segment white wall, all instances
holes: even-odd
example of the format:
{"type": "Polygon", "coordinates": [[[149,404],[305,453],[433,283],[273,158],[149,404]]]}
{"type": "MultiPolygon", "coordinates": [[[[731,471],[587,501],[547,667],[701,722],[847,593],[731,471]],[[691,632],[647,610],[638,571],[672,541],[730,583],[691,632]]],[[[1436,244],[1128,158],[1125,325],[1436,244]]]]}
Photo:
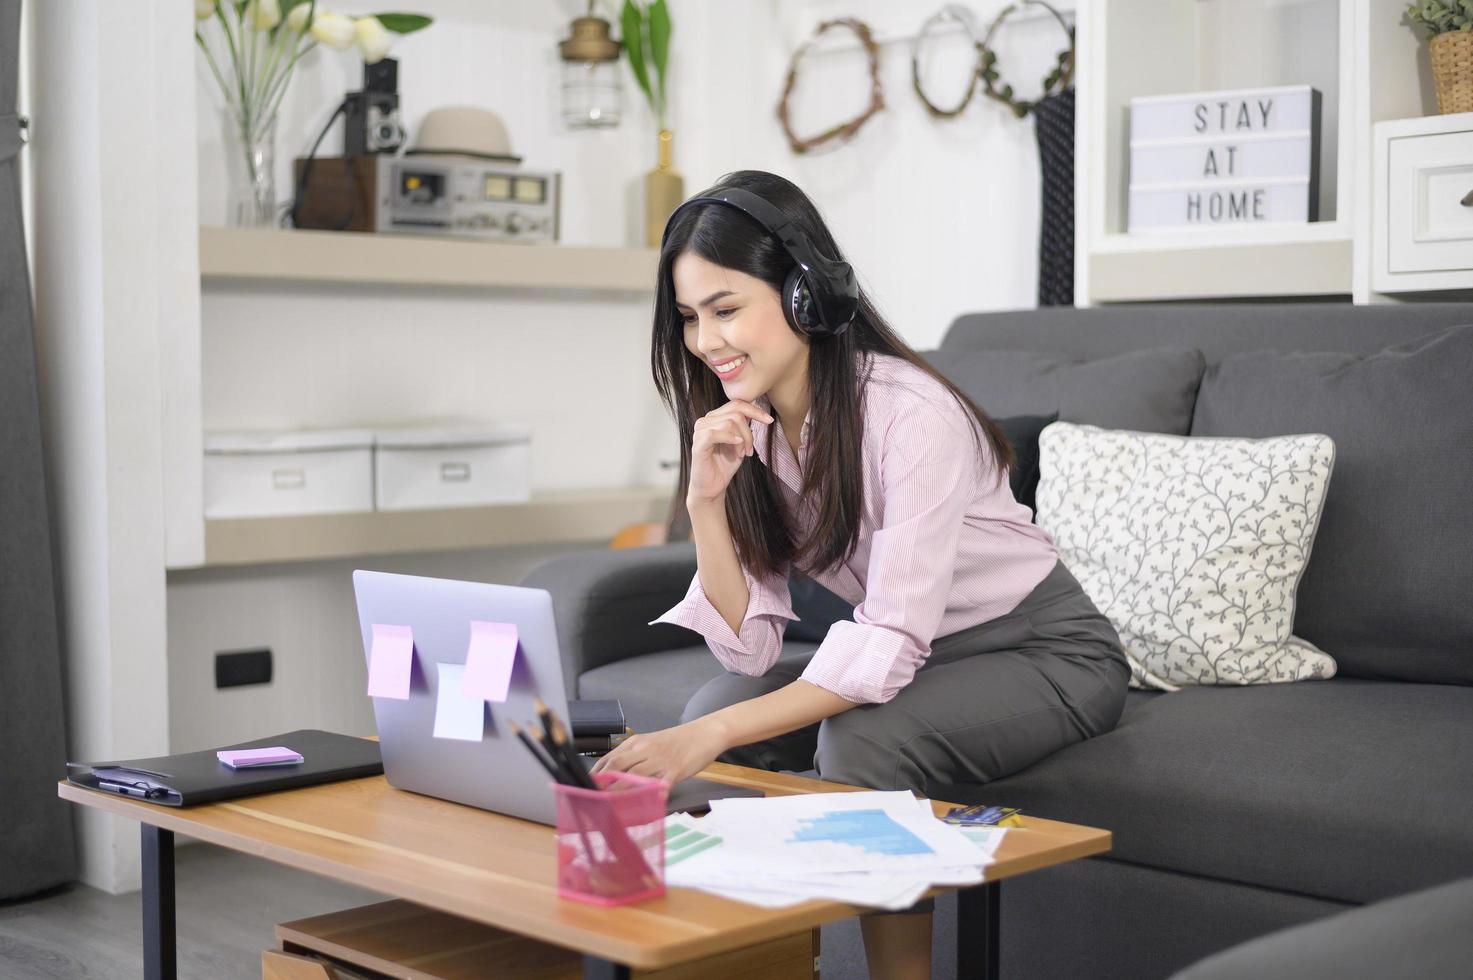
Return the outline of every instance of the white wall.
{"type": "MultiPolygon", "coordinates": [[[[650,481],[658,460],[674,456],[673,432],[653,392],[647,369],[649,299],[508,296],[495,292],[210,286],[204,294],[202,395],[204,428],[355,425],[452,415],[531,425],[537,490],[650,481]],[[616,412],[622,424],[591,439],[587,418],[570,394],[616,412]]],[[[966,311],[1031,306],[1035,292],[1038,177],[1033,128],[980,96],[958,120],[933,122],[910,90],[910,44],[921,15],[900,15],[876,0],[858,5],[884,43],[882,67],[889,106],[849,145],[803,158],[790,153],[774,115],[789,55],[820,19],[843,12],[833,3],[674,3],[673,108],[679,166],[691,194],[734,168],[767,168],[790,176],[815,196],[875,298],[903,336],[919,347],[933,347],[952,318],[966,311]]],[[[438,17],[432,28],[398,41],[402,93],[410,132],[433,105],[470,102],[500,113],[525,164],[564,172],[564,242],[598,246],[637,243],[640,209],[630,195],[653,162],[653,122],[637,88],[628,81],[624,123],[612,131],[569,133],[559,123],[556,43],[580,5],[426,0],[417,7],[438,17]]],[[[307,149],[342,93],[358,84],[356,55],[316,49],[302,62],[283,108],[277,165],[278,191],[288,197],[291,159],[307,149]]],[[[794,111],[799,129],[811,133],[856,110],[867,92],[863,56],[846,34],[806,58],[794,111]]],[[[226,193],[221,99],[202,64],[198,105],[200,214],[207,223],[224,220],[226,193]]],[[[1063,39],[1056,24],[1034,17],[1002,29],[998,47],[1021,91],[1037,83],[1063,39]]],[[[954,32],[937,39],[936,98],[949,97],[970,63],[966,41],[954,32]]],[[[323,152],[339,151],[342,127],[336,126],[323,152]]],[[[998,4],[977,8],[984,24],[998,4]]]]}
{"type": "MultiPolygon", "coordinates": [[[[793,179],[816,200],[871,295],[904,338],[920,350],[936,346],[949,323],[961,313],[1036,306],[1039,175],[1033,123],[1017,121],[1006,107],[978,95],[960,117],[934,121],[911,89],[911,38],[937,5],[898,4],[879,0],[816,0],[773,3],[677,5],[675,70],[680,83],[676,104],[678,153],[692,193],[730,169],[769,169],[793,179]],[[870,25],[882,46],[881,73],[886,106],[849,144],[799,157],[790,152],[775,115],[791,54],[820,21],[854,15],[870,25]]],[[[796,132],[812,135],[861,111],[868,101],[867,59],[846,30],[827,33],[803,61],[792,107],[796,132]]],[[[1010,19],[994,39],[1004,74],[1022,96],[1034,96],[1065,38],[1057,23],[1031,14],[1010,19]]],[[[942,34],[927,45],[936,62],[927,92],[937,103],[952,103],[971,58],[960,33],[942,34]]],[[[989,0],[967,4],[984,28],[1004,3],[989,0]]]]}
{"type": "MultiPolygon", "coordinates": [[[[1035,296],[1038,199],[1037,159],[1032,121],[1017,122],[1006,108],[979,96],[961,117],[934,121],[910,89],[910,40],[931,8],[869,0],[730,0],[721,4],[675,0],[671,96],[677,163],[690,194],[735,168],[771,169],[795,180],[817,200],[876,297],[908,339],[921,347],[933,345],[953,316],[966,311],[1032,306],[1035,296]],[[821,19],[847,14],[867,20],[882,43],[882,76],[888,106],[847,146],[799,158],[790,152],[774,115],[790,54],[821,19]]],[[[408,6],[439,18],[432,28],[399,40],[400,86],[411,134],[426,111],[441,104],[476,104],[500,113],[526,166],[564,172],[564,242],[613,246],[637,243],[637,213],[626,200],[630,185],[654,164],[653,122],[641,94],[626,71],[624,123],[612,131],[565,132],[559,123],[555,44],[582,3],[530,4],[499,0],[424,0],[408,6]]],[[[283,108],[277,159],[278,189],[287,196],[291,158],[304,152],[343,92],[359,85],[355,56],[318,49],[302,63],[283,108]]],[[[815,132],[863,107],[867,96],[865,60],[846,32],[829,35],[805,61],[793,107],[799,131],[815,132]]],[[[1032,15],[1010,19],[995,39],[1005,73],[1021,94],[1033,94],[1064,38],[1054,21],[1032,15]]],[[[223,135],[215,84],[200,67],[200,213],[205,223],[224,223],[223,135]]],[[[936,39],[935,98],[955,92],[968,51],[954,32],[936,39]]],[[[987,0],[969,5],[984,26],[1003,4],[987,0]]],[[[378,4],[353,0],[333,6],[355,11],[377,10],[378,4]]],[[[341,149],[340,123],[328,137],[323,153],[341,149]]]]}

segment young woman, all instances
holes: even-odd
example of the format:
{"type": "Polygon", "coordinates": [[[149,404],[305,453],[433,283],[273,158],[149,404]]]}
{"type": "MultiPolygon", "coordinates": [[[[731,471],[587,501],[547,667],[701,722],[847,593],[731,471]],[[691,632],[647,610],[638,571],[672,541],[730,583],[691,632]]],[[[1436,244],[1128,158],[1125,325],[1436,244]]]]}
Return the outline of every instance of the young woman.
{"type": "MultiPolygon", "coordinates": [[[[655,383],[682,431],[681,482],[696,547],[698,571],[684,600],[659,619],[698,631],[726,671],[695,693],[676,728],[631,736],[598,767],[682,780],[717,759],[770,769],[817,770],[826,779],[874,788],[926,791],[929,784],[983,783],[1013,773],[1070,744],[1110,730],[1122,712],[1129,670],[1117,635],[1058,558],[1053,543],[1009,490],[1012,451],[995,422],[902,342],[864,295],[814,205],[795,185],[773,174],[743,170],[683,204],[668,223],[659,261],[652,354],[655,383]],[[781,657],[783,631],[792,613],[787,575],[795,567],[855,606],[853,620],[836,623],[812,653],[781,657]]],[[[928,974],[930,915],[866,916],[866,942],[874,975],[928,974]],[[877,971],[877,953],[900,957],[877,971]]]]}

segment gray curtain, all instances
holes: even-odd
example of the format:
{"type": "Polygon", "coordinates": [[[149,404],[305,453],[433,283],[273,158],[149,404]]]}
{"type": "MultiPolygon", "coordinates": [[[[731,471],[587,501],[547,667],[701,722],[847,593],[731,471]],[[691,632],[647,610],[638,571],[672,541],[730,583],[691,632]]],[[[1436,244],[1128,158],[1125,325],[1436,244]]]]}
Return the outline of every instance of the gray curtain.
{"type": "Polygon", "coordinates": [[[65,727],[57,617],[38,393],[35,341],[16,156],[23,152],[15,113],[21,0],[0,0],[0,900],[27,895],[76,877],[71,809],[56,796],[55,781],[65,773],[65,727]]]}

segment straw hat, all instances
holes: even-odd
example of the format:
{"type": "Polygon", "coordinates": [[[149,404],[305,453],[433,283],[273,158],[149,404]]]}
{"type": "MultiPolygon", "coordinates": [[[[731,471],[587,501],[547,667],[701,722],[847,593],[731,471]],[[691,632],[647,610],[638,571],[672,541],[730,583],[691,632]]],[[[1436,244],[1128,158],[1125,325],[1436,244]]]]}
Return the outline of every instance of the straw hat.
{"type": "Polygon", "coordinates": [[[521,163],[521,157],[512,155],[509,136],[505,126],[497,115],[489,110],[468,106],[453,106],[432,109],[421,122],[413,145],[405,153],[460,156],[478,159],[521,163]]]}

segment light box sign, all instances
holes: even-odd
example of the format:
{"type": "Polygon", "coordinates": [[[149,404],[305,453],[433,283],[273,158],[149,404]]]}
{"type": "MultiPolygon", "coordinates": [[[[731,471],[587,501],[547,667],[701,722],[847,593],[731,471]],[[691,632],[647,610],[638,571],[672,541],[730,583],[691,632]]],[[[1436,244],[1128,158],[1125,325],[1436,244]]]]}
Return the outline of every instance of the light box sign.
{"type": "Polygon", "coordinates": [[[1127,230],[1133,233],[1220,226],[1316,221],[1317,217],[1320,109],[1320,93],[1308,85],[1146,97],[1130,100],[1130,170],[1127,230]]]}

